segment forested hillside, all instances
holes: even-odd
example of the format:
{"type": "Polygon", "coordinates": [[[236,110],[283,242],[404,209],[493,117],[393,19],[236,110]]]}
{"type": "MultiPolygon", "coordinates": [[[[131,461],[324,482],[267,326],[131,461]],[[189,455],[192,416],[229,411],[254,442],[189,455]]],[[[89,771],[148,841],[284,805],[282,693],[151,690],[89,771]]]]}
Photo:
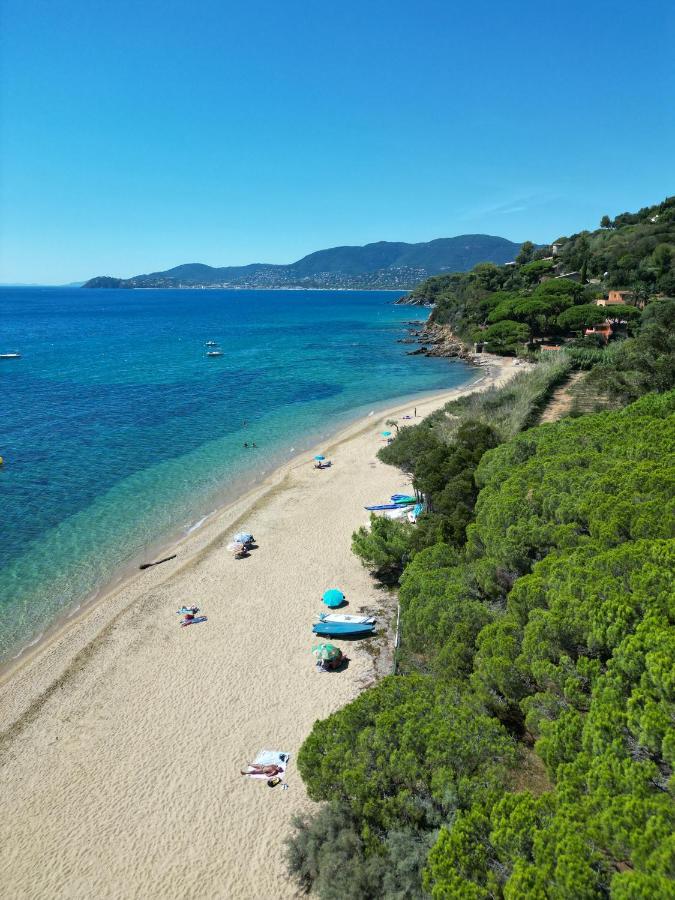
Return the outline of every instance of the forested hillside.
{"type": "MultiPolygon", "coordinates": [[[[455,401],[416,426],[401,428],[379,458],[409,473],[428,506],[416,525],[375,517],[353,536],[353,549],[383,584],[397,586],[401,610],[401,642],[396,671],[329,718],[316,724],[299,753],[298,765],[312,799],[323,802],[316,813],[298,821],[288,848],[289,868],[304,888],[323,898],[451,898],[455,900],[566,900],[667,898],[675,896],[673,786],[675,671],[675,381],[673,359],[673,300],[652,294],[633,320],[633,336],[601,348],[575,347],[550,355],[503,387],[455,401]],[[532,427],[550,392],[575,368],[582,367],[602,390],[613,393],[616,409],[532,427]]],[[[455,293],[449,309],[461,309],[455,293]]]]}
{"type": "Polygon", "coordinates": [[[523,245],[514,265],[480,264],[468,273],[453,273],[430,278],[411,293],[411,302],[436,304],[431,321],[449,325],[457,336],[470,343],[479,342],[488,350],[499,353],[514,353],[528,346],[535,351],[541,340],[572,341],[581,346],[598,346],[603,342],[597,335],[585,336],[584,331],[610,318],[619,337],[631,333],[640,308],[663,297],[675,297],[675,198],[671,197],[662,203],[634,214],[624,213],[613,220],[603,217],[603,227],[594,232],[582,232],[537,249],[529,241],[523,245]],[[611,309],[595,305],[610,290],[625,290],[625,304],[611,309]]]}
{"type": "Polygon", "coordinates": [[[481,234],[466,234],[419,243],[380,241],[361,246],[340,246],[317,251],[287,265],[256,263],[243,266],[213,267],[198,263],[183,264],[167,270],[137,275],[127,279],[98,276],[85,283],[84,288],[149,288],[231,287],[244,288],[305,287],[370,288],[411,288],[430,275],[445,271],[466,271],[482,261],[502,263],[512,260],[521,245],[500,237],[481,234]]]}

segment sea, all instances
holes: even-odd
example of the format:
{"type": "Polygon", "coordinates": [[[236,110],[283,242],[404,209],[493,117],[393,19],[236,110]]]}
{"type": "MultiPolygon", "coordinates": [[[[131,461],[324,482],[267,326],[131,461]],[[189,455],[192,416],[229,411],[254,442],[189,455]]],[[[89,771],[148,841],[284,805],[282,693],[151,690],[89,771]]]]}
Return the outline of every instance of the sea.
{"type": "Polygon", "coordinates": [[[406,335],[407,322],[427,314],[414,307],[394,305],[401,292],[189,290],[90,290],[78,288],[4,288],[0,288],[0,353],[20,351],[21,359],[0,360],[0,512],[0,661],[9,662],[39,640],[50,627],[72,615],[127,570],[200,525],[210,513],[255,485],[280,464],[324,441],[353,420],[393,402],[472,381],[476,372],[461,362],[407,355],[410,346],[396,341],[406,335]],[[206,341],[216,341],[223,356],[206,357],[206,341]]]}

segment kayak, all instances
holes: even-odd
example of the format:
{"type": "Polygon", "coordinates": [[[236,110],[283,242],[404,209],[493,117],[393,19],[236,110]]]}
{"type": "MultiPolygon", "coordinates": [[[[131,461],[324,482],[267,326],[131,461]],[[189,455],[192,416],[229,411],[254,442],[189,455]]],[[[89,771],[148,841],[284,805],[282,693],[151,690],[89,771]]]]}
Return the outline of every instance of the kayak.
{"type": "Polygon", "coordinates": [[[416,498],[409,495],[395,494],[390,497],[391,501],[399,503],[411,503],[413,504],[417,502],[416,498]]]}
{"type": "Polygon", "coordinates": [[[390,503],[386,504],[372,505],[364,507],[366,510],[371,511],[392,510],[397,509],[406,509],[411,505],[408,503],[398,502],[396,503],[390,503]]]}

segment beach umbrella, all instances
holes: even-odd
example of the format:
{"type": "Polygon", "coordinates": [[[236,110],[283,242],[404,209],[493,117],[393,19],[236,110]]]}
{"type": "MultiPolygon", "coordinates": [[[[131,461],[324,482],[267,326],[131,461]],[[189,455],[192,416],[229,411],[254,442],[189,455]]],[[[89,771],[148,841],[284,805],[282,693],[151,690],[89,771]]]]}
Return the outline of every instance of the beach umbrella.
{"type": "Polygon", "coordinates": [[[234,536],[233,541],[238,543],[245,544],[249,543],[253,541],[253,535],[248,532],[239,532],[234,536]]]}
{"type": "Polygon", "coordinates": [[[323,455],[316,455],[314,458],[315,460],[320,461],[324,460],[326,457],[323,455]]]}
{"type": "Polygon", "coordinates": [[[387,437],[391,436],[392,433],[389,431],[384,431],[380,434],[382,434],[382,436],[387,437]]]}
{"type": "Polygon", "coordinates": [[[235,553],[240,553],[244,551],[245,547],[243,543],[237,541],[233,541],[228,544],[226,548],[229,551],[235,553]]]}
{"type": "Polygon", "coordinates": [[[344,593],[337,589],[330,589],[325,591],[322,598],[324,603],[331,608],[337,608],[342,604],[345,598],[344,593]]]}
{"type": "Polygon", "coordinates": [[[335,646],[329,643],[323,643],[312,648],[312,653],[314,657],[320,660],[329,661],[339,659],[342,655],[341,650],[335,646]]]}

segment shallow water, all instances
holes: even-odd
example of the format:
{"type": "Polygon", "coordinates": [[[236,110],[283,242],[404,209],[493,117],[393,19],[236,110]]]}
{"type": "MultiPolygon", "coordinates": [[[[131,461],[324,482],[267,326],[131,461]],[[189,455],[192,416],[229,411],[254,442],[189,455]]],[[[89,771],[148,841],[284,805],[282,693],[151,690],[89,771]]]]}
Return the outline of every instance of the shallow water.
{"type": "Polygon", "coordinates": [[[0,352],[20,351],[22,360],[0,360],[0,428],[2,536],[0,543],[0,660],[15,655],[55,621],[112,579],[123,566],[166,536],[188,532],[206,514],[261,478],[271,469],[373,407],[399,396],[455,387],[474,376],[462,362],[406,356],[407,346],[396,342],[405,332],[405,321],[424,315],[419,309],[393,306],[396,292],[203,291],[86,291],[81,289],[5,288],[0,290],[0,352]],[[205,340],[217,340],[225,355],[210,360],[205,355],[205,340]]]}

